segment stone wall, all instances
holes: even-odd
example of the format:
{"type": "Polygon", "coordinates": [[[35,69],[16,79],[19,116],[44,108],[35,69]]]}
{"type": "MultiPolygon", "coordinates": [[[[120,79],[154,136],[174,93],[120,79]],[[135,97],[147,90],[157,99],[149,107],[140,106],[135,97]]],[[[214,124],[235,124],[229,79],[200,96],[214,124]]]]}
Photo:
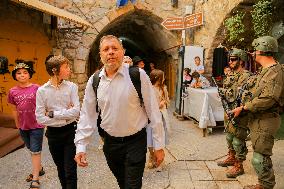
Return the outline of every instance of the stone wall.
{"type": "MultiPolygon", "coordinates": [[[[177,8],[171,7],[171,0],[137,0],[134,5],[130,4],[121,8],[116,8],[116,0],[99,0],[95,1],[91,0],[44,0],[47,2],[60,8],[63,8],[84,18],[94,26],[89,28],[83,33],[71,34],[73,33],[60,33],[58,39],[57,48],[53,51],[62,50],[62,54],[68,57],[73,63],[73,73],[72,80],[79,84],[80,96],[82,98],[84,91],[83,92],[87,79],[87,71],[88,67],[87,62],[88,54],[93,43],[99,33],[114,20],[123,15],[135,9],[147,10],[156,15],[162,19],[169,17],[184,16],[186,5],[193,5],[194,9],[194,12],[204,12],[204,25],[193,29],[187,35],[187,44],[199,45],[205,47],[205,65],[207,73],[211,73],[212,57],[212,49],[217,47],[219,40],[215,40],[218,29],[222,26],[224,19],[231,11],[235,7],[243,0],[223,0],[219,1],[215,0],[179,0],[177,8]]],[[[181,44],[181,31],[173,31],[172,34],[175,35],[178,41],[177,44],[181,44]]]]}
{"type": "MultiPolygon", "coordinates": [[[[185,6],[193,3],[193,0],[180,0],[177,8],[172,7],[169,0],[156,1],[148,0],[139,0],[133,5],[130,3],[126,6],[119,8],[116,7],[116,0],[110,0],[106,1],[102,0],[95,1],[91,0],[44,0],[48,3],[78,15],[84,18],[94,26],[89,28],[83,33],[62,32],[58,34],[57,46],[54,50],[54,54],[64,54],[73,64],[73,73],[71,79],[79,85],[79,95],[82,100],[85,86],[88,78],[87,68],[88,70],[87,60],[90,49],[97,36],[106,26],[119,17],[135,9],[148,10],[162,19],[173,16],[182,16],[185,11],[185,6]]],[[[173,32],[173,35],[180,36],[180,32],[173,32]]]]}
{"type": "Polygon", "coordinates": [[[225,37],[225,32],[224,30],[217,34],[217,30],[223,25],[224,20],[228,13],[239,4],[240,0],[236,0],[222,1],[202,0],[204,1],[197,1],[195,7],[195,12],[203,12],[204,16],[204,25],[200,27],[194,29],[194,45],[198,45],[205,48],[205,66],[207,74],[212,72],[212,66],[213,56],[212,58],[213,51],[225,37]],[[216,37],[220,38],[220,40],[215,40],[216,37]]]}

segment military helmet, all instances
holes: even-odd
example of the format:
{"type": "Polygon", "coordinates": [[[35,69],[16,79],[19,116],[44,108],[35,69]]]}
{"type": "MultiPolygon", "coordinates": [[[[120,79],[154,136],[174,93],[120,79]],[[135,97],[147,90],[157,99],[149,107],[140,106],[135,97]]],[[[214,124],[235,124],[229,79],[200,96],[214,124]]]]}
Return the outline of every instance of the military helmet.
{"type": "Polygon", "coordinates": [[[270,36],[263,36],[258,38],[253,41],[252,46],[253,46],[255,50],[257,50],[265,52],[278,52],[278,43],[276,39],[270,36]]]}
{"type": "Polygon", "coordinates": [[[247,54],[244,50],[235,48],[234,47],[230,53],[230,56],[234,56],[239,57],[242,61],[246,62],[248,59],[247,54]]]}
{"type": "Polygon", "coordinates": [[[12,72],[12,75],[13,79],[17,81],[16,78],[16,73],[18,69],[26,69],[28,72],[30,76],[31,79],[33,77],[31,76],[35,73],[30,66],[24,63],[17,63],[12,72]]]}

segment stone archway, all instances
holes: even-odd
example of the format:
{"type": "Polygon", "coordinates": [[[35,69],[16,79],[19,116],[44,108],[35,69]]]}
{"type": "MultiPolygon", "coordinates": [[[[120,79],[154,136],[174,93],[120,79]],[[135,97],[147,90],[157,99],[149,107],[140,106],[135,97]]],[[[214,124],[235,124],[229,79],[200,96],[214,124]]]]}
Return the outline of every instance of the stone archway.
{"type": "Polygon", "coordinates": [[[163,19],[155,15],[151,12],[147,10],[143,9],[139,9],[135,7],[131,7],[130,9],[106,24],[97,36],[92,45],[90,51],[88,61],[88,75],[90,75],[98,68],[100,63],[99,52],[99,41],[102,36],[107,34],[111,34],[116,36],[120,38],[126,50],[126,55],[133,57],[137,55],[142,57],[145,61],[146,65],[145,68],[147,72],[149,62],[154,62],[157,68],[165,71],[166,75],[166,82],[169,88],[170,94],[174,95],[175,76],[173,72],[174,67],[175,69],[174,60],[177,56],[177,48],[171,48],[174,47],[178,47],[178,43],[177,36],[170,32],[164,29],[160,24],[163,19]]]}

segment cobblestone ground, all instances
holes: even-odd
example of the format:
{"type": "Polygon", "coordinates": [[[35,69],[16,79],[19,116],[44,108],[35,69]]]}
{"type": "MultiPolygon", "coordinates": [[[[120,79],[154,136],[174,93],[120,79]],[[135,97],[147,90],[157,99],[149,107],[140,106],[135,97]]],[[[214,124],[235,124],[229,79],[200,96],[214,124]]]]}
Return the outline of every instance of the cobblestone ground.
{"type": "MultiPolygon", "coordinates": [[[[197,127],[192,121],[179,121],[173,116],[171,120],[172,126],[172,131],[170,140],[170,144],[167,148],[165,165],[162,171],[145,169],[143,181],[143,189],[164,189],[162,188],[177,189],[240,189],[247,184],[254,184],[257,180],[254,172],[250,164],[252,152],[250,143],[248,141],[249,149],[248,159],[245,162],[245,170],[246,174],[241,176],[236,179],[226,179],[225,174],[226,168],[221,168],[216,165],[216,161],[225,157],[226,153],[225,136],[222,129],[213,129],[213,133],[206,137],[202,137],[202,130],[197,127]]],[[[88,155],[89,167],[85,168],[78,168],[78,189],[116,189],[118,186],[107,165],[102,151],[97,149],[98,145],[98,138],[95,134],[93,143],[89,146],[88,155]]],[[[28,152],[24,147],[0,159],[0,188],[19,189],[28,188],[29,183],[25,182],[25,178],[30,172],[30,161],[28,152]]],[[[56,175],[56,168],[49,153],[46,140],[44,140],[43,151],[43,165],[46,173],[41,179],[41,189],[60,189],[59,181],[56,175]]],[[[284,189],[284,163],[283,159],[284,155],[284,141],[275,141],[274,154],[272,157],[276,174],[276,184],[275,189],[284,189]]]]}

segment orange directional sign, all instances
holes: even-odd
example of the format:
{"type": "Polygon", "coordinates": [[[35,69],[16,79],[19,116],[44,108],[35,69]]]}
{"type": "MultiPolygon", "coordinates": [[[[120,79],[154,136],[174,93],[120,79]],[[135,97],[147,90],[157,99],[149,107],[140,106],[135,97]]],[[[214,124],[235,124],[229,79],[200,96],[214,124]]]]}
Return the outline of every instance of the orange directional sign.
{"type": "Polygon", "coordinates": [[[168,30],[180,30],[188,28],[190,28],[198,26],[203,25],[203,13],[194,13],[196,14],[191,14],[184,17],[172,17],[168,18],[161,23],[161,25],[165,27],[168,30]]]}
{"type": "Polygon", "coordinates": [[[203,25],[203,14],[201,13],[198,13],[194,14],[188,15],[184,17],[184,28],[190,28],[198,26],[203,25]]]}
{"type": "Polygon", "coordinates": [[[184,24],[183,17],[170,17],[172,18],[168,18],[161,23],[162,27],[163,26],[168,30],[179,30],[184,29],[184,24]]]}

